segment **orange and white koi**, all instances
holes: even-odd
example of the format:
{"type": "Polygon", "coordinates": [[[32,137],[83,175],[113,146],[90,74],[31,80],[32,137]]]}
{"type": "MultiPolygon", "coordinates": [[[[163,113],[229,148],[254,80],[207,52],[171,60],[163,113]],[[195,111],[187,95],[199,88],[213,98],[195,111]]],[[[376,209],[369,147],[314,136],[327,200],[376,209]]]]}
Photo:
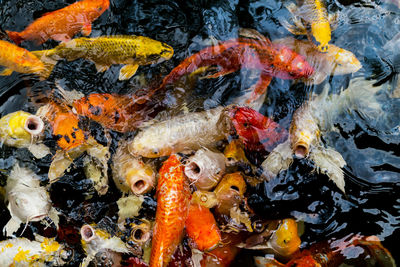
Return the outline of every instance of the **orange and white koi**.
{"type": "Polygon", "coordinates": [[[34,41],[38,44],[42,44],[49,39],[65,42],[70,40],[74,35],[81,31],[83,35],[90,35],[92,28],[91,23],[100,16],[103,12],[109,8],[109,0],[82,0],[58,10],[47,13],[33,22],[26,28],[20,32],[6,31],[9,37],[18,45],[24,40],[30,40],[34,41]]]}
{"type": "Polygon", "coordinates": [[[184,174],[184,167],[177,155],[173,154],[165,161],[159,172],[159,178],[157,186],[157,203],[156,220],[153,232],[153,236],[150,261],[150,267],[158,267],[167,266],[171,258],[183,237],[183,232],[189,209],[190,191],[189,184],[184,174]]]}

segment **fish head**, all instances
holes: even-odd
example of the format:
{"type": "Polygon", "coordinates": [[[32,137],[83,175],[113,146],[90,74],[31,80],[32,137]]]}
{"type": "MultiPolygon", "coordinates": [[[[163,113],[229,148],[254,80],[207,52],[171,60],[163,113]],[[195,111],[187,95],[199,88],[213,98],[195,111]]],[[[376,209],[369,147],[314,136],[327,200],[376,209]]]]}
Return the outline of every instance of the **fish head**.
{"type": "Polygon", "coordinates": [[[90,12],[88,13],[92,20],[96,19],[96,18],[109,8],[110,4],[110,1],[108,0],[92,0],[91,3],[89,2],[90,7],[87,7],[94,11],[95,12],[90,12]]]}
{"type": "Polygon", "coordinates": [[[253,150],[265,149],[266,151],[270,151],[287,136],[286,130],[269,118],[263,115],[255,110],[248,107],[243,107],[233,106],[228,112],[228,114],[236,131],[236,133],[244,143],[246,149],[253,150]]]}
{"type": "Polygon", "coordinates": [[[284,45],[276,45],[276,55],[273,59],[272,63],[275,73],[273,74],[279,78],[286,79],[295,79],[309,77],[314,71],[313,67],[308,63],[305,57],[295,52],[288,47],[284,45]]]}
{"type": "Polygon", "coordinates": [[[115,252],[109,249],[104,249],[96,253],[93,260],[94,266],[108,267],[112,267],[121,266],[121,264],[122,258],[121,253],[115,252]]]}
{"type": "Polygon", "coordinates": [[[313,143],[318,142],[320,135],[320,131],[318,126],[315,120],[309,112],[301,112],[302,108],[295,112],[289,131],[290,135],[290,141],[292,150],[294,154],[298,157],[303,158],[309,155],[310,147],[313,143]]]}
{"type": "Polygon", "coordinates": [[[22,189],[17,191],[13,191],[8,194],[9,208],[11,213],[22,221],[24,222],[33,221],[39,221],[48,215],[51,208],[51,204],[48,197],[47,192],[42,188],[35,188],[33,189],[22,189]]]}
{"type": "Polygon", "coordinates": [[[309,36],[316,45],[319,51],[324,53],[328,52],[329,48],[329,42],[331,39],[331,28],[329,22],[330,21],[325,20],[324,21],[320,21],[312,23],[311,26],[311,35],[313,36],[309,36]]]}
{"type": "Polygon", "coordinates": [[[291,255],[299,249],[301,242],[298,233],[297,224],[295,220],[291,219],[284,219],[277,229],[272,235],[269,241],[272,248],[282,256],[286,257],[291,255]]]}
{"type": "Polygon", "coordinates": [[[217,208],[218,212],[225,214],[229,214],[230,209],[241,202],[244,196],[246,189],[246,184],[243,177],[239,172],[227,174],[223,177],[221,181],[217,186],[214,191],[216,195],[218,202],[217,208]]]}
{"type": "Polygon", "coordinates": [[[337,66],[335,69],[335,74],[339,74],[338,75],[356,72],[360,69],[361,69],[362,65],[360,62],[353,53],[349,51],[342,48],[339,48],[334,50],[332,48],[334,47],[332,45],[331,48],[332,49],[334,53],[334,59],[337,66]]]}
{"type": "Polygon", "coordinates": [[[20,111],[16,111],[18,112],[11,113],[3,117],[0,121],[0,126],[7,131],[7,135],[15,139],[21,139],[30,142],[32,139],[32,137],[37,137],[43,132],[44,128],[44,124],[41,118],[26,112],[20,111]]]}
{"type": "Polygon", "coordinates": [[[167,44],[142,36],[138,36],[137,41],[143,45],[141,45],[136,47],[134,56],[134,60],[142,63],[139,64],[160,63],[164,61],[168,60],[173,57],[174,52],[173,48],[167,44]]]}

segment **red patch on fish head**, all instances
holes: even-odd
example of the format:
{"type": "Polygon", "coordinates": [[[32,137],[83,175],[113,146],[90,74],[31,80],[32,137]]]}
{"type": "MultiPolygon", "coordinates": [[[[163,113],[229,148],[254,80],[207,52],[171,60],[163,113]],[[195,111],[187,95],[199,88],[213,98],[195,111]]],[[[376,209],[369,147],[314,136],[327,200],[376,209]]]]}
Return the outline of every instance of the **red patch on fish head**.
{"type": "Polygon", "coordinates": [[[272,120],[258,112],[248,107],[234,107],[229,113],[234,127],[241,140],[242,140],[247,150],[262,150],[271,151],[275,146],[283,141],[287,136],[287,131],[281,127],[276,123],[272,120]]]}

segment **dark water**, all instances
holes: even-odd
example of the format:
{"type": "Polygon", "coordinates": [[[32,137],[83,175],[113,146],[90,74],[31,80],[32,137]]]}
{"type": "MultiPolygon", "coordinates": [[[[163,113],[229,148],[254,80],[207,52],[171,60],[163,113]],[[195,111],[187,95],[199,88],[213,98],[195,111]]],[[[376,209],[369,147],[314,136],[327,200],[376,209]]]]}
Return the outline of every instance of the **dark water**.
{"type": "MultiPolygon", "coordinates": [[[[400,247],[397,242],[400,238],[400,133],[391,129],[399,124],[400,101],[383,96],[380,98],[389,117],[393,115],[397,119],[390,125],[380,118],[368,122],[353,111],[339,117],[335,124],[340,131],[328,134],[322,138],[342,154],[347,163],[345,169],[346,195],[342,194],[325,176],[312,173],[312,163],[297,159],[288,171],[281,172],[276,180],[248,190],[249,202],[260,216],[273,219],[293,216],[305,221],[305,232],[301,238],[304,247],[315,242],[352,233],[378,236],[399,263],[400,257],[400,247]]],[[[281,1],[201,1],[154,1],[111,0],[110,8],[94,22],[91,36],[122,34],[146,36],[166,43],[174,48],[175,53],[172,59],[161,64],[140,67],[136,75],[128,81],[118,81],[119,66],[115,65],[103,73],[97,73],[93,63],[83,60],[77,60],[72,62],[60,61],[48,80],[42,81],[33,76],[14,73],[10,76],[0,77],[0,115],[4,115],[20,109],[34,113],[38,107],[37,101],[52,90],[56,81],[69,90],[75,89],[87,94],[94,92],[127,93],[156,84],[185,58],[211,44],[212,37],[218,41],[237,37],[239,28],[253,28],[271,39],[292,35],[279,22],[280,17],[289,17],[289,13],[281,1]]],[[[353,52],[363,65],[358,75],[376,79],[382,83],[395,83],[394,66],[388,59],[400,51],[384,51],[383,46],[400,31],[400,10],[390,2],[373,2],[329,1],[327,5],[329,12],[339,12],[338,25],[333,33],[331,43],[353,52]]],[[[51,186],[51,197],[55,207],[61,212],[58,238],[65,241],[76,250],[73,266],[84,257],[80,244],[79,229],[83,224],[117,219],[116,203],[121,194],[112,184],[106,196],[98,197],[81,169],[83,159],[77,159],[73,170],[51,186]]],[[[228,103],[233,95],[237,95],[251,83],[243,70],[218,79],[200,80],[184,94],[177,94],[171,87],[166,99],[169,110],[179,110],[185,100],[191,110],[206,109],[228,103]]],[[[274,78],[268,90],[267,99],[261,109],[262,113],[274,118],[285,127],[289,126],[292,114],[302,103],[308,92],[319,89],[274,78]]],[[[0,27],[5,30],[21,31],[30,23],[44,13],[61,8],[75,1],[34,1],[0,0],[0,27]]],[[[17,160],[25,163],[46,181],[51,155],[36,161],[28,151],[3,147],[0,152],[0,169],[10,169],[17,160]]],[[[352,75],[343,75],[328,78],[333,94],[345,89],[352,75]]],[[[30,236],[36,231],[47,236],[56,236],[56,229],[41,230],[32,222],[23,236],[30,236]]],[[[106,143],[102,129],[97,123],[91,123],[90,127],[93,135],[99,142],[106,143]]],[[[49,41],[37,47],[29,41],[21,45],[29,50],[53,48],[58,42],[49,41]]],[[[236,266],[250,265],[252,252],[243,250],[236,262],[236,266]]],[[[155,204],[149,195],[142,216],[153,217],[155,212],[155,204]]],[[[112,139],[111,152],[115,151],[117,143],[123,134],[111,132],[112,139]]],[[[2,206],[1,227],[7,222],[9,217],[7,209],[2,206]]],[[[54,147],[54,141],[49,137],[46,142],[54,147]]],[[[7,178],[3,174],[2,183],[7,178]]]]}

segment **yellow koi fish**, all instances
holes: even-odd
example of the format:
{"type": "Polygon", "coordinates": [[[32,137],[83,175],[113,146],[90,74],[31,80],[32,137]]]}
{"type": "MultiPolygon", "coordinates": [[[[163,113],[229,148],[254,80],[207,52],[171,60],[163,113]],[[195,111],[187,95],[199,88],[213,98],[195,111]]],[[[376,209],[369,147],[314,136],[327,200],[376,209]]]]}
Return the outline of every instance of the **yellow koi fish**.
{"type": "Polygon", "coordinates": [[[0,40],[0,66],[7,67],[0,72],[0,76],[6,76],[10,75],[14,72],[34,74],[40,75],[42,79],[47,78],[50,74],[52,70],[52,66],[44,63],[40,60],[33,54],[27,50],[6,41],[0,40]]]}
{"type": "Polygon", "coordinates": [[[89,60],[95,63],[98,72],[105,72],[112,64],[122,64],[126,65],[120,69],[119,80],[126,80],[132,77],[136,72],[139,65],[146,65],[161,62],[170,59],[173,55],[173,48],[166,44],[147,37],[139,36],[103,36],[94,38],[77,38],[65,43],[59,45],[53,49],[31,52],[47,63],[55,65],[58,60],[63,59],[71,61],[81,58],[89,60]]]}
{"type": "Polygon", "coordinates": [[[31,114],[27,112],[21,111],[17,111],[3,116],[0,120],[0,138],[1,144],[18,148],[28,148],[33,155],[37,158],[41,158],[50,153],[49,149],[43,144],[39,143],[42,133],[44,129],[44,124],[40,117],[31,114]]]}
{"type": "Polygon", "coordinates": [[[283,25],[287,30],[296,35],[307,35],[311,41],[313,41],[321,52],[327,52],[329,48],[329,43],[331,39],[331,24],[333,25],[336,19],[336,15],[330,17],[324,4],[321,0],[304,0],[302,5],[298,7],[293,3],[286,6],[290,12],[293,16],[293,21],[294,25],[289,24],[287,21],[283,20],[281,21],[283,25]]]}

